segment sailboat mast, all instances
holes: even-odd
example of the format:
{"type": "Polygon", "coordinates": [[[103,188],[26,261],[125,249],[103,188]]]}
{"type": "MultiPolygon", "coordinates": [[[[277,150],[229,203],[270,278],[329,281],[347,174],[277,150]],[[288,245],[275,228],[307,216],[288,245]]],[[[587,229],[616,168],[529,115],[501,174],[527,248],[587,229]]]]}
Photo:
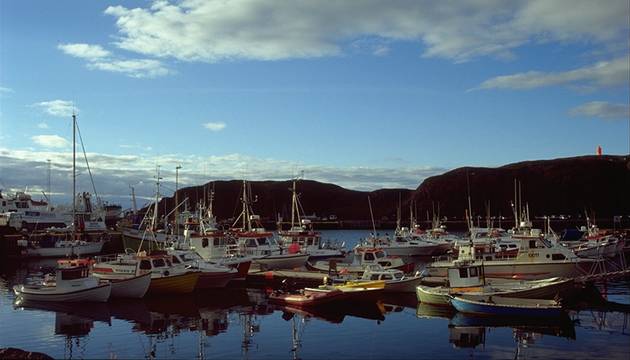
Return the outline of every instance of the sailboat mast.
{"type": "Polygon", "coordinates": [[[72,116],[73,120],[73,176],[72,174],[73,185],[72,194],[73,192],[72,203],[72,218],[73,216],[72,225],[72,239],[75,240],[76,238],[76,114],[73,112],[72,116]]]}
{"type": "Polygon", "coordinates": [[[160,168],[158,164],[156,167],[157,174],[156,191],[155,207],[154,210],[154,215],[152,221],[152,230],[155,231],[156,229],[156,225],[158,214],[158,207],[160,191],[160,168]]]}
{"type": "Polygon", "coordinates": [[[375,222],[374,219],[372,207],[370,198],[368,195],[368,200],[370,212],[372,222],[373,230],[373,235],[376,236],[375,222]]]}
{"type": "Polygon", "coordinates": [[[292,188],[292,201],[291,220],[291,228],[292,230],[295,225],[295,214],[297,206],[296,201],[297,203],[296,192],[296,181],[294,178],[292,188]]]}

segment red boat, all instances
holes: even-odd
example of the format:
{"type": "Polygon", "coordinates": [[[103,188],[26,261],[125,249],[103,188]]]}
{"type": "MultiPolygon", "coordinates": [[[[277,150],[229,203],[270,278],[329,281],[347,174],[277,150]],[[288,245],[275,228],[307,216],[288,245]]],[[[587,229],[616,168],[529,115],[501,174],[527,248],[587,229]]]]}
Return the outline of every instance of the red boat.
{"type": "Polygon", "coordinates": [[[274,303],[283,304],[299,307],[314,306],[326,304],[334,301],[346,299],[353,294],[351,293],[345,292],[338,289],[331,289],[327,288],[323,289],[315,288],[306,288],[299,293],[290,293],[274,292],[269,296],[269,300],[274,303]]]}

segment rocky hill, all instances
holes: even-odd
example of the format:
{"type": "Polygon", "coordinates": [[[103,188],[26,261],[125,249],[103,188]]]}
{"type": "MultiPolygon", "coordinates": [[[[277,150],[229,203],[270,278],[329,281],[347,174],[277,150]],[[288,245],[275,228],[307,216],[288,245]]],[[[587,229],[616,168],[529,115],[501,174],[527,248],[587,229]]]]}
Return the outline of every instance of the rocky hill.
{"type": "MultiPolygon", "coordinates": [[[[385,189],[369,192],[350,190],[331,184],[308,180],[299,181],[298,190],[305,213],[325,217],[333,215],[342,220],[369,220],[370,216],[367,198],[370,196],[376,220],[395,219],[399,197],[401,198],[403,219],[408,219],[410,204],[414,204],[418,218],[424,220],[429,212],[440,210],[440,216],[462,219],[467,205],[468,188],[470,192],[473,214],[485,216],[488,203],[491,215],[511,217],[511,202],[514,198],[514,181],[520,182],[523,203],[528,202],[532,216],[549,215],[573,215],[582,214],[586,211],[593,212],[599,217],[611,217],[615,215],[630,215],[630,163],[627,157],[617,156],[583,156],[570,158],[520,162],[495,168],[473,167],[463,167],[426,179],[416,190],[402,189],[385,189]]],[[[204,198],[204,192],[214,186],[215,195],[214,210],[219,219],[228,219],[239,215],[240,209],[239,197],[242,187],[242,180],[216,181],[205,185],[180,189],[179,199],[189,198],[189,204],[193,206],[204,198]]],[[[253,210],[264,218],[275,220],[278,214],[286,218],[290,216],[291,181],[251,181],[251,193],[258,198],[253,210]]],[[[174,203],[174,198],[165,198],[160,205],[160,212],[166,208],[169,212],[174,203]]]]}

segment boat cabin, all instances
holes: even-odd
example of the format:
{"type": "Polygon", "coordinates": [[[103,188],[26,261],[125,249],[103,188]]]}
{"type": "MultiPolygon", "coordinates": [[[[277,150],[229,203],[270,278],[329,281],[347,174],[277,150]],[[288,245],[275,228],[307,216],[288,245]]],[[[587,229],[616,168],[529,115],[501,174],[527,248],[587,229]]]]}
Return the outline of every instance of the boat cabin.
{"type": "Polygon", "coordinates": [[[361,278],[363,280],[400,280],[404,277],[404,273],[402,271],[393,269],[383,269],[382,265],[375,264],[367,266],[361,278]]]}
{"type": "Polygon", "coordinates": [[[476,288],[485,285],[485,277],[484,270],[482,265],[475,265],[470,261],[463,261],[459,260],[454,262],[454,266],[449,268],[448,269],[448,279],[450,288],[476,288]]]}

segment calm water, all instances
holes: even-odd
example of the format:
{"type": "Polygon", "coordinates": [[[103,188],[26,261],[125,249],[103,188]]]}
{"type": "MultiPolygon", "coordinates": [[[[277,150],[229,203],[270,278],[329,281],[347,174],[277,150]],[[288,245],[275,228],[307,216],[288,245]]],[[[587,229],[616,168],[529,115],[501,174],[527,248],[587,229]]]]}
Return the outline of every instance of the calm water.
{"type": "MultiPolygon", "coordinates": [[[[265,289],[229,289],[192,295],[155,298],[136,301],[119,301],[101,304],[16,304],[11,288],[13,284],[41,276],[42,261],[5,266],[0,271],[0,347],[16,347],[31,351],[43,352],[57,358],[188,358],[267,359],[300,358],[304,359],[337,358],[385,359],[418,358],[539,358],[580,359],[604,358],[627,359],[630,354],[630,282],[622,281],[598,285],[609,300],[623,305],[601,309],[591,307],[578,311],[572,311],[566,319],[537,322],[509,319],[489,319],[470,317],[417,303],[415,295],[386,297],[372,304],[342,307],[311,313],[267,304],[265,289]]],[[[352,244],[368,231],[326,231],[324,235],[352,244]]]]}

